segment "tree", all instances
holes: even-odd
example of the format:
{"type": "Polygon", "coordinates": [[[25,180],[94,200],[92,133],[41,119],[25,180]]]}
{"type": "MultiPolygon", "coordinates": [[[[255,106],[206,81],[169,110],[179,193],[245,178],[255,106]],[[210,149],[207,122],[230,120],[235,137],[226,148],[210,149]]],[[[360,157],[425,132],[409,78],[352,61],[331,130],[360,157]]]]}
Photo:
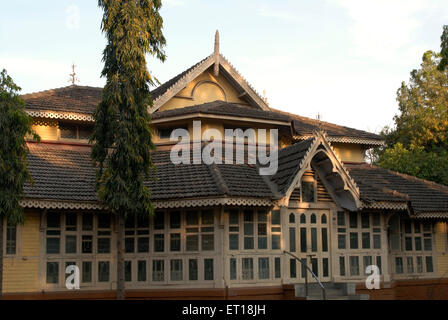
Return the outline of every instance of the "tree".
{"type": "Polygon", "coordinates": [[[379,153],[378,165],[390,169],[409,174],[425,179],[448,185],[448,71],[437,69],[441,61],[441,55],[428,50],[423,56],[423,60],[420,69],[413,70],[408,84],[403,82],[397,93],[397,98],[400,113],[394,117],[395,128],[385,128],[382,133],[386,141],[386,148],[379,153]]]}
{"type": "Polygon", "coordinates": [[[448,65],[448,25],[443,26],[443,32],[441,38],[441,53],[440,51],[441,56],[441,60],[438,66],[439,71],[442,71],[446,69],[448,65]]]}
{"type": "Polygon", "coordinates": [[[39,137],[31,130],[31,119],[24,111],[25,104],[18,94],[21,89],[14,82],[4,69],[0,74],[0,300],[2,296],[3,268],[3,221],[14,224],[22,224],[24,220],[23,208],[20,205],[20,201],[23,196],[23,188],[26,181],[32,181],[27,166],[27,155],[29,151],[25,139],[26,135],[31,135],[34,139],[39,140],[39,137]]]}
{"type": "Polygon", "coordinates": [[[117,299],[124,299],[124,229],[125,221],[128,216],[147,216],[153,213],[150,191],[144,182],[149,179],[153,165],[150,153],[154,147],[152,140],[151,120],[148,109],[152,104],[149,86],[155,84],[155,80],[147,70],[145,55],[148,53],[162,61],[166,60],[164,48],[166,41],[162,33],[163,20],[159,13],[161,6],[161,0],[120,1],[116,0],[99,0],[98,4],[104,11],[102,22],[102,30],[108,40],[103,56],[104,67],[101,75],[107,80],[102,93],[102,99],[94,114],[95,121],[94,132],[91,139],[93,143],[91,156],[98,166],[97,175],[97,190],[99,198],[116,218],[117,228],[117,299]]]}

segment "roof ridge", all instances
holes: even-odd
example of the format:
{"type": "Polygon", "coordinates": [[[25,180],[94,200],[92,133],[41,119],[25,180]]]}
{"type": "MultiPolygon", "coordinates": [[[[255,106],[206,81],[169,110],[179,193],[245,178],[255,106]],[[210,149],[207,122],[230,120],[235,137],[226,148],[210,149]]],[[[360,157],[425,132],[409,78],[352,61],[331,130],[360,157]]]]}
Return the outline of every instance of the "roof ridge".
{"type": "Polygon", "coordinates": [[[50,92],[66,90],[72,88],[79,88],[88,89],[86,88],[93,89],[99,89],[103,90],[103,87],[86,86],[76,85],[71,85],[67,86],[55,88],[44,90],[27,93],[26,93],[19,95],[23,98],[25,96],[39,96],[46,93],[50,93],[50,92]]]}

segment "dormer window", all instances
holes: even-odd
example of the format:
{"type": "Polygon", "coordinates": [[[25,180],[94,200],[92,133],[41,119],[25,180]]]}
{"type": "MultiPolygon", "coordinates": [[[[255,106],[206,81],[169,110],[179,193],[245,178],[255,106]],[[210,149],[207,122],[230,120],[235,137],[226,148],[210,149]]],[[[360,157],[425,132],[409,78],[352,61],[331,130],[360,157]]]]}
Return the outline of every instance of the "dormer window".
{"type": "Polygon", "coordinates": [[[176,129],[183,129],[188,130],[187,126],[178,126],[174,127],[168,127],[158,128],[157,130],[159,139],[168,140],[170,139],[172,132],[176,129]]]}
{"type": "Polygon", "coordinates": [[[92,133],[92,126],[73,123],[65,122],[59,122],[59,126],[60,136],[61,139],[86,140],[89,140],[92,133]]]}

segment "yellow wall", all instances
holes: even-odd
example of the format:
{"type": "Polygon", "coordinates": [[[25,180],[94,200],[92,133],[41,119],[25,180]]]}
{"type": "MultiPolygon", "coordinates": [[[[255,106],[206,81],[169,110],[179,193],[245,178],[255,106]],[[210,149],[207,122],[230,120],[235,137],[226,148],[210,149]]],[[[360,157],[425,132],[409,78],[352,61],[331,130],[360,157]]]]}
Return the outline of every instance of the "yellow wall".
{"type": "Polygon", "coordinates": [[[365,151],[362,147],[361,145],[354,144],[332,143],[333,149],[334,147],[335,152],[342,161],[349,162],[364,162],[365,156],[365,151]]]}
{"type": "Polygon", "coordinates": [[[25,211],[25,221],[24,225],[18,227],[18,238],[17,255],[13,257],[5,257],[4,262],[3,287],[5,293],[22,292],[34,292],[38,291],[39,271],[39,240],[40,214],[35,211],[25,211]]]}
{"type": "Polygon", "coordinates": [[[212,70],[209,69],[192,81],[174,97],[164,104],[159,110],[161,111],[191,106],[213,101],[220,100],[235,103],[246,104],[248,103],[238,98],[239,94],[232,84],[227,80],[221,74],[217,77],[214,76],[212,70]]]}
{"type": "Polygon", "coordinates": [[[437,222],[434,227],[435,233],[435,249],[437,257],[437,268],[438,276],[446,278],[448,277],[448,269],[447,234],[447,222],[437,222]]]}
{"type": "Polygon", "coordinates": [[[40,136],[41,140],[45,140],[52,141],[58,140],[58,122],[54,120],[48,120],[44,122],[39,122],[32,125],[32,129],[40,136]]]}

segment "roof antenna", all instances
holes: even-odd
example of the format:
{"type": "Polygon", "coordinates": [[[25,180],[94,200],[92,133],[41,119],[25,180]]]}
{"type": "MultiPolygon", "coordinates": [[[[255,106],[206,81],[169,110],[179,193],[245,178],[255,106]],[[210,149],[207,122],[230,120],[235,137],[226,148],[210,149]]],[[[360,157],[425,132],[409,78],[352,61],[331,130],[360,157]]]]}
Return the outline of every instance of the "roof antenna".
{"type": "Polygon", "coordinates": [[[220,57],[219,46],[220,48],[219,36],[219,32],[217,29],[215,34],[214,53],[214,58],[215,62],[214,67],[214,74],[216,77],[219,76],[219,71],[220,57]]]}
{"type": "Polygon", "coordinates": [[[72,73],[68,75],[71,77],[69,78],[68,82],[70,82],[73,84],[71,85],[76,85],[76,82],[80,83],[79,82],[79,78],[76,77],[76,75],[77,75],[75,71],[76,66],[73,62],[72,67],[72,73]]]}
{"type": "Polygon", "coordinates": [[[318,131],[321,132],[323,131],[322,123],[321,118],[322,118],[320,113],[319,111],[316,118],[317,120],[318,131]]]}

